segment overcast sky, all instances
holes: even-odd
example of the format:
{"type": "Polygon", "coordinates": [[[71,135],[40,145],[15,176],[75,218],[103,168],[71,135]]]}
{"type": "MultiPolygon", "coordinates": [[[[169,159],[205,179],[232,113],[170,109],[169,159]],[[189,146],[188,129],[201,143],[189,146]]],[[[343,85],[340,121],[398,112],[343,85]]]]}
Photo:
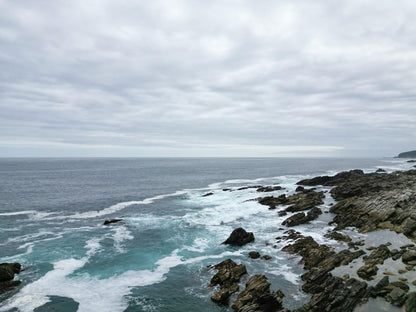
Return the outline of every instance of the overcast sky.
{"type": "Polygon", "coordinates": [[[0,0],[0,156],[311,156],[390,156],[416,147],[416,0],[351,0],[345,1],[323,0],[172,1],[102,0],[0,0]]]}

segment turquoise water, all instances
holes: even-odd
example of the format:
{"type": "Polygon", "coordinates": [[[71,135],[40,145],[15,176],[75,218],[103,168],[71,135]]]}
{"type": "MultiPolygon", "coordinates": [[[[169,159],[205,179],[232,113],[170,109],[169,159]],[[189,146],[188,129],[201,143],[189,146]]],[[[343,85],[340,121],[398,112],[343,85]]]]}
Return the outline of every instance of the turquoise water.
{"type": "MultiPolygon", "coordinates": [[[[249,274],[266,273],[274,289],[280,288],[286,295],[285,303],[289,308],[301,305],[308,297],[299,290],[301,269],[296,259],[280,251],[281,245],[275,243],[275,237],[282,234],[281,223],[284,219],[251,199],[263,195],[254,189],[236,190],[240,186],[263,184],[267,185],[280,184],[284,190],[268,193],[275,195],[294,192],[296,182],[305,177],[357,168],[373,171],[380,167],[391,171],[411,167],[405,161],[390,159],[292,159],[286,158],[266,159],[164,159],[0,159],[0,262],[19,261],[26,269],[17,277],[24,282],[15,292],[8,294],[0,304],[0,311],[229,311],[215,304],[209,299],[215,290],[208,286],[213,273],[206,267],[228,258],[246,264],[249,274]],[[240,226],[254,233],[256,239],[254,243],[238,248],[221,245],[233,229],[240,226]],[[251,249],[273,256],[270,261],[248,259],[247,254],[251,249]],[[103,226],[103,220],[123,217],[123,222],[107,226],[103,226]],[[214,192],[212,196],[202,197],[208,192],[214,192]],[[235,191],[222,191],[228,187],[235,191]]],[[[323,237],[329,227],[324,217],[297,229],[321,242],[337,244],[323,237]]],[[[332,200],[328,194],[322,209],[328,208],[332,200]]]]}

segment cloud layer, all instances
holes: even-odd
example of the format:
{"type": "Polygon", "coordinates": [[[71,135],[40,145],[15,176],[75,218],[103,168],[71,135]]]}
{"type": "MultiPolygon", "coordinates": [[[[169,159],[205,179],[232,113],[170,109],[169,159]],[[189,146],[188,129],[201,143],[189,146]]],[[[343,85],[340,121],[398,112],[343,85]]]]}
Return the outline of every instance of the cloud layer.
{"type": "Polygon", "coordinates": [[[4,0],[0,5],[0,156],[333,156],[387,156],[416,147],[416,4],[413,0],[285,1],[164,1],[64,0],[42,1],[4,0]]]}

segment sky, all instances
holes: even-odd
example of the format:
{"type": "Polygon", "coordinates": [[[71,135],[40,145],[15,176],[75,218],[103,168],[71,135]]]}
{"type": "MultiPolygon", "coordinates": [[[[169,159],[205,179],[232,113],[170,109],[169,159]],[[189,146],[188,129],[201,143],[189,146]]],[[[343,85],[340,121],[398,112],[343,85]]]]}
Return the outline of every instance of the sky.
{"type": "Polygon", "coordinates": [[[412,0],[303,0],[191,1],[169,0],[164,1],[110,0],[0,0],[0,157],[316,157],[385,157],[416,148],[416,1],[412,0]]]}

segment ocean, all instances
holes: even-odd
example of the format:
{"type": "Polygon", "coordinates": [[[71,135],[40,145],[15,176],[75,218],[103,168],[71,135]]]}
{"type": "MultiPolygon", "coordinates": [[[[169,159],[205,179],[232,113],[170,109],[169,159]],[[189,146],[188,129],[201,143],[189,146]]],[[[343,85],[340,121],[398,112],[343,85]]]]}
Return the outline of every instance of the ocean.
{"type": "MultiPolygon", "coordinates": [[[[279,217],[276,210],[270,210],[253,199],[263,196],[293,193],[299,180],[304,178],[358,168],[371,172],[379,168],[389,171],[409,169],[412,165],[400,159],[280,158],[143,158],[23,159],[0,159],[0,262],[20,262],[25,269],[15,278],[23,281],[21,286],[1,298],[0,311],[58,311],[62,312],[129,311],[232,311],[212,302],[209,297],[216,291],[208,285],[214,273],[208,266],[229,258],[246,265],[249,275],[261,273],[267,275],[273,290],[280,289],[286,294],[284,304],[290,308],[297,307],[308,300],[309,296],[300,291],[302,268],[298,263],[299,259],[280,250],[286,242],[276,243],[275,237],[283,234],[281,222],[289,216],[279,217]],[[232,247],[221,244],[237,226],[254,233],[256,241],[241,247],[232,247]],[[253,188],[238,190],[241,186],[270,185],[279,184],[284,189],[268,193],[259,193],[253,188]],[[253,250],[272,256],[272,260],[251,259],[246,255],[253,250]],[[119,217],[124,221],[104,226],[103,221],[119,217]]],[[[311,235],[317,242],[335,246],[337,242],[323,237],[332,227],[328,225],[328,214],[324,214],[312,223],[295,227],[305,235],[311,235]]],[[[334,200],[327,194],[321,209],[326,210],[334,200]]]]}

